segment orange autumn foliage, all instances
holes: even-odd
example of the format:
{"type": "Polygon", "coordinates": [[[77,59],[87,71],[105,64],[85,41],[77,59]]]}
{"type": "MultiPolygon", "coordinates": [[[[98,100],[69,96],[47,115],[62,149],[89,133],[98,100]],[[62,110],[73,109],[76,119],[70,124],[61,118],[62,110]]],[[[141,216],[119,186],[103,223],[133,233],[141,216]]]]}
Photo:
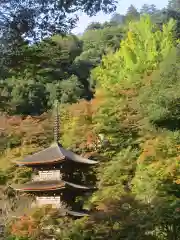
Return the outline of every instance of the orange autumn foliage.
{"type": "Polygon", "coordinates": [[[21,217],[13,223],[11,227],[11,231],[12,235],[20,237],[27,237],[32,236],[36,234],[38,230],[38,225],[36,221],[31,217],[29,217],[25,215],[21,217]]]}

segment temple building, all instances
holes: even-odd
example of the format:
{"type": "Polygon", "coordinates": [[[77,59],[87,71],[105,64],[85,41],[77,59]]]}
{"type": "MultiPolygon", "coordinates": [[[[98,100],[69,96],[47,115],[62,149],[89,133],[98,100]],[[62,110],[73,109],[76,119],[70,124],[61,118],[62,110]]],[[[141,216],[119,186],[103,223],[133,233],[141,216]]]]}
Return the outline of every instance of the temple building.
{"type": "Polygon", "coordinates": [[[97,161],[92,160],[88,159],[76,154],[71,151],[64,148],[62,146],[59,142],[59,129],[58,106],[57,108],[57,113],[55,121],[55,139],[53,144],[49,147],[43,150],[32,155],[28,156],[21,160],[15,162],[19,167],[24,166],[29,167],[33,169],[33,175],[31,181],[27,183],[14,185],[13,188],[17,191],[32,194],[35,198],[34,206],[41,207],[45,205],[50,205],[56,208],[63,209],[63,214],[67,215],[79,216],[83,216],[87,214],[83,209],[82,204],[76,201],[77,197],[85,196],[91,193],[95,188],[92,184],[92,180],[87,184],[85,174],[88,170],[89,167],[97,163],[97,161]]]}

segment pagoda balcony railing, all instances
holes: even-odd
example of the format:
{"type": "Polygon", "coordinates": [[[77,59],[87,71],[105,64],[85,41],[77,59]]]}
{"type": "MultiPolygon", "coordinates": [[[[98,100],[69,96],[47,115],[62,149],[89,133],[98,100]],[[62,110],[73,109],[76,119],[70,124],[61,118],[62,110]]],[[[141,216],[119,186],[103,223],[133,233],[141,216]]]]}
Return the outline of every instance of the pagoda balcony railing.
{"type": "Polygon", "coordinates": [[[62,175],[60,171],[61,170],[53,170],[49,171],[40,171],[39,170],[38,175],[34,175],[32,178],[32,181],[43,181],[56,180],[60,180],[62,179],[62,175]]]}

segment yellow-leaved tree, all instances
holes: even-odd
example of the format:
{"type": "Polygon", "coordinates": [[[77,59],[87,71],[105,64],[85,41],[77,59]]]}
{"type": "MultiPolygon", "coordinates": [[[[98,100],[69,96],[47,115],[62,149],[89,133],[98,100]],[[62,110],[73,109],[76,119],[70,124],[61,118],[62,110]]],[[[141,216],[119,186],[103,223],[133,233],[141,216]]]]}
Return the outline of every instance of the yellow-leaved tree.
{"type": "Polygon", "coordinates": [[[101,65],[94,70],[92,76],[96,79],[98,84],[103,88],[109,91],[110,90],[114,95],[118,91],[114,91],[121,83],[125,84],[132,86],[133,81],[136,85],[140,82],[137,81],[136,75],[148,73],[149,74],[158,67],[159,63],[167,56],[173,47],[176,43],[173,37],[173,33],[175,25],[175,21],[172,19],[166,24],[164,24],[162,30],[158,29],[157,26],[152,23],[149,16],[142,16],[139,22],[131,22],[129,25],[129,29],[126,38],[122,41],[121,41],[119,50],[114,53],[108,55],[103,58],[101,65]]]}

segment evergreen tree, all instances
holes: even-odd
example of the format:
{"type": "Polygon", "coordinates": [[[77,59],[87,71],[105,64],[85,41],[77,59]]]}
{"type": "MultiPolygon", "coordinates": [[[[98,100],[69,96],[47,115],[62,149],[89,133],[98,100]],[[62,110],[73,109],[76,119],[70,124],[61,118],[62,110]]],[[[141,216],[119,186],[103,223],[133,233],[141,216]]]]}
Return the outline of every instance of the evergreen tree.
{"type": "Polygon", "coordinates": [[[145,4],[141,7],[140,12],[140,14],[145,14],[152,15],[156,14],[158,10],[157,9],[155,5],[153,4],[145,4]]]}
{"type": "Polygon", "coordinates": [[[126,21],[127,21],[130,22],[128,21],[138,20],[140,16],[139,12],[138,11],[135,7],[134,5],[130,5],[128,9],[127,10],[126,17],[126,21]]]}
{"type": "Polygon", "coordinates": [[[92,30],[102,29],[103,27],[101,23],[97,22],[91,22],[93,23],[89,24],[85,31],[92,30]]]}
{"type": "Polygon", "coordinates": [[[113,14],[113,15],[110,20],[110,22],[114,22],[118,24],[123,24],[124,22],[124,17],[125,19],[124,15],[118,14],[120,13],[117,13],[113,14]]]}
{"type": "Polygon", "coordinates": [[[180,12],[180,0],[169,0],[168,4],[168,8],[169,10],[173,10],[179,12],[180,12]]]}
{"type": "Polygon", "coordinates": [[[180,35],[180,1],[178,0],[169,0],[168,6],[165,12],[165,21],[167,21],[171,18],[175,19],[176,21],[176,26],[175,31],[176,29],[176,35],[178,39],[180,35]]]}

